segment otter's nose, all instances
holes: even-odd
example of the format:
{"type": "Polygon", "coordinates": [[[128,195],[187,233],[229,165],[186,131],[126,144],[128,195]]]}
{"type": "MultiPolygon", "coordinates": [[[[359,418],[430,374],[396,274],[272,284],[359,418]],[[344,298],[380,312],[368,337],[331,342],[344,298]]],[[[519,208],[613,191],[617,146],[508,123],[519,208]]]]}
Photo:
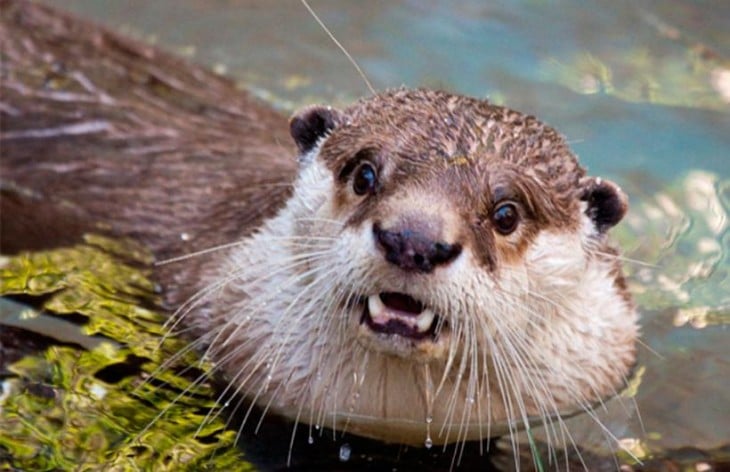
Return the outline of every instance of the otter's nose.
{"type": "Polygon", "coordinates": [[[383,229],[376,223],[373,227],[374,236],[387,261],[396,265],[406,271],[430,272],[437,266],[447,264],[456,258],[461,252],[462,248],[460,244],[451,244],[435,240],[422,232],[412,229],[404,229],[392,231],[383,229]]]}

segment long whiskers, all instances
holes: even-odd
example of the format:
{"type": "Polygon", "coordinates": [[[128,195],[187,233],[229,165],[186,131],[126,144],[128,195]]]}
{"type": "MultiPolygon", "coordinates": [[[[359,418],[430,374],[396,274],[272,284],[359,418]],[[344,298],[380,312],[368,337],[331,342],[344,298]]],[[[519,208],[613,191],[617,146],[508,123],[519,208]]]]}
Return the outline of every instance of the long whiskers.
{"type": "Polygon", "coordinates": [[[316,13],[311,7],[306,0],[301,0],[301,2],[329,37],[348,59],[362,78],[368,88],[374,96],[377,92],[363,71],[355,60],[351,55],[337,39],[316,13]]]}
{"type": "Polygon", "coordinates": [[[602,251],[595,249],[591,249],[590,252],[598,255],[623,262],[637,265],[654,269],[658,269],[661,267],[659,265],[651,263],[637,259],[627,257],[623,255],[610,252],[602,251]]]}
{"type": "MultiPolygon", "coordinates": [[[[183,261],[204,255],[241,246],[248,243],[247,238],[239,241],[219,245],[183,255],[158,261],[155,262],[154,266],[161,266],[183,261]]],[[[337,239],[333,237],[317,236],[271,236],[266,239],[273,241],[295,241],[299,240],[304,241],[332,241],[337,239]]]]}

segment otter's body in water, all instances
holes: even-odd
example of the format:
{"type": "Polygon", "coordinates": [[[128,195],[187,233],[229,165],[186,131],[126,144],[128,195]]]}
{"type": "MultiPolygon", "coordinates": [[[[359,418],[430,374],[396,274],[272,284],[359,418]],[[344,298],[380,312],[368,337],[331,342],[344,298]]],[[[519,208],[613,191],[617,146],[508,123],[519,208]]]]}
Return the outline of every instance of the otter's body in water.
{"type": "MultiPolygon", "coordinates": [[[[27,104],[31,81],[20,66],[5,83],[9,108],[23,111],[3,123],[3,244],[7,251],[36,246],[41,237],[21,237],[49,227],[61,242],[85,231],[104,231],[141,240],[162,260],[214,247],[219,249],[161,266],[156,275],[175,318],[171,326],[184,326],[200,335],[196,341],[230,385],[223,396],[241,394],[258,405],[299,422],[323,425],[390,442],[425,445],[489,437],[589,407],[620,390],[636,357],[637,319],[615,251],[605,234],[626,212],[626,198],[614,184],[587,176],[560,135],[534,118],[484,101],[438,91],[400,89],[365,98],[342,110],[313,106],[294,115],[288,128],[299,153],[285,143],[286,124],[280,116],[243,94],[231,98],[226,112],[218,104],[183,110],[173,118],[142,103],[155,98],[132,75],[123,98],[139,119],[126,121],[102,107],[70,124],[72,114],[47,107],[55,92],[42,90],[27,104]],[[204,129],[208,113],[229,113],[237,128],[204,129]],[[34,221],[18,215],[33,204],[39,209],[34,221]],[[202,140],[216,138],[222,141],[195,152],[202,140]]],[[[76,79],[86,93],[119,104],[121,96],[84,86],[92,72],[68,60],[62,73],[76,79]]],[[[146,47],[145,53],[152,62],[173,60],[146,47]]],[[[204,72],[175,78],[184,83],[204,72]]],[[[46,48],[68,47],[49,43],[46,48]]]]}
{"type": "Polygon", "coordinates": [[[412,444],[451,442],[505,433],[510,421],[526,422],[533,417],[549,417],[589,406],[618,391],[635,359],[636,316],[623,282],[615,251],[606,243],[605,230],[623,216],[625,201],[614,184],[587,177],[558,134],[532,117],[476,99],[428,90],[398,90],[367,98],[342,111],[314,107],[293,117],[290,128],[300,150],[300,169],[290,200],[251,237],[219,258],[218,269],[202,286],[211,288],[185,312],[185,319],[204,326],[212,358],[218,359],[234,385],[274,411],[307,423],[326,424],[375,438],[412,444]]]}

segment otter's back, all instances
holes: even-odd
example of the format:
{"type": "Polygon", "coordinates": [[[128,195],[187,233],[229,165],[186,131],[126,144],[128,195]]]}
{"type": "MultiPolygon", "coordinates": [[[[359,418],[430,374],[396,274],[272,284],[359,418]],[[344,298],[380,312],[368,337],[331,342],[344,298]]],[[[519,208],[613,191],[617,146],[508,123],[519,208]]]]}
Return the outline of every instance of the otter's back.
{"type": "Polygon", "coordinates": [[[1,129],[0,189],[2,253],[56,246],[75,242],[83,232],[106,232],[135,238],[148,245],[159,258],[167,258],[234,241],[250,233],[262,219],[272,215],[287,197],[296,168],[293,147],[290,143],[286,118],[238,89],[230,81],[139,42],[124,39],[97,26],[79,22],[29,2],[3,1],[0,20],[0,40],[3,45],[1,129]]]}

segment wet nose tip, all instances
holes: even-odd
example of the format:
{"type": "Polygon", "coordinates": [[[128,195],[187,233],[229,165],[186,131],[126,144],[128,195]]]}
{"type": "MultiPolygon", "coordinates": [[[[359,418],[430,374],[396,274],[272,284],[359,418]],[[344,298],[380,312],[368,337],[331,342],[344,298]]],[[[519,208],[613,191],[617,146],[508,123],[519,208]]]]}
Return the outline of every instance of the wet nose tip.
{"type": "Polygon", "coordinates": [[[459,256],[463,247],[457,243],[449,243],[442,241],[436,241],[420,232],[410,229],[405,229],[401,231],[395,231],[385,230],[376,223],[373,227],[374,235],[379,247],[384,254],[386,260],[408,271],[431,272],[435,267],[449,263],[459,256]]]}

